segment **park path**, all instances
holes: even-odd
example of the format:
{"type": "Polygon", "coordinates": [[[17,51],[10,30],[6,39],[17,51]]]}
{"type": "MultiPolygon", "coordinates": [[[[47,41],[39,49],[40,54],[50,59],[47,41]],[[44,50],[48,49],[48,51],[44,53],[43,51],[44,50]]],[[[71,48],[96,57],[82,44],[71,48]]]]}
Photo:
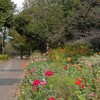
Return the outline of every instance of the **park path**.
{"type": "Polygon", "coordinates": [[[14,98],[16,94],[17,88],[18,90],[19,83],[20,83],[23,72],[22,67],[23,63],[26,63],[27,61],[28,60],[13,59],[12,59],[8,61],[3,63],[0,63],[0,100],[14,100],[14,98]]]}

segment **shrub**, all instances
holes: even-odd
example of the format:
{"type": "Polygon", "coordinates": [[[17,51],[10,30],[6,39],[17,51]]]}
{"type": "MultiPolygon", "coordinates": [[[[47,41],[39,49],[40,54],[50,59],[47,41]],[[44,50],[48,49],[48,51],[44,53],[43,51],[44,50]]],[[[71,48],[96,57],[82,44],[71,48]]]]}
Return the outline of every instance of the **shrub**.
{"type": "Polygon", "coordinates": [[[79,39],[81,40],[78,40],[74,42],[70,42],[66,44],[66,56],[72,56],[76,57],[85,56],[89,56],[93,54],[93,50],[91,49],[91,45],[87,42],[85,40],[79,39]]]}
{"type": "Polygon", "coordinates": [[[50,49],[48,52],[48,55],[47,56],[48,60],[53,61],[61,61],[64,57],[66,53],[66,48],[61,49],[63,48],[58,48],[56,49],[52,49],[54,50],[50,49]]]}
{"type": "Polygon", "coordinates": [[[0,60],[8,60],[9,58],[9,56],[7,55],[0,55],[0,60]]]}

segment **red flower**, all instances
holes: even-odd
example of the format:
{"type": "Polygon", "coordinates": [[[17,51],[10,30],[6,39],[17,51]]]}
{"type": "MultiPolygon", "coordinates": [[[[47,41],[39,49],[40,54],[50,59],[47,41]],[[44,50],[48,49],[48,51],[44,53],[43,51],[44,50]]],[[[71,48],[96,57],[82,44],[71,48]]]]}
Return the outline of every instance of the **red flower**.
{"type": "Polygon", "coordinates": [[[57,100],[55,98],[51,97],[52,98],[48,98],[48,100],[57,100]]]}
{"type": "Polygon", "coordinates": [[[40,80],[36,79],[35,81],[34,79],[33,86],[37,86],[42,82],[40,80]]]}
{"type": "Polygon", "coordinates": [[[67,66],[62,67],[65,69],[67,69],[67,66]]]}
{"type": "Polygon", "coordinates": [[[76,81],[75,83],[76,85],[80,85],[81,82],[80,81],[76,81]]]}
{"type": "Polygon", "coordinates": [[[38,89],[35,87],[34,90],[35,91],[38,89]]]}
{"type": "Polygon", "coordinates": [[[52,71],[48,70],[45,72],[45,76],[52,76],[54,73],[52,71]]]}
{"type": "Polygon", "coordinates": [[[85,84],[82,84],[81,87],[83,90],[85,86],[85,84]]]}
{"type": "Polygon", "coordinates": [[[80,79],[79,77],[78,79],[75,83],[76,85],[80,85],[82,81],[81,77],[80,79]]]}
{"type": "Polygon", "coordinates": [[[80,79],[79,77],[78,80],[81,84],[82,80],[81,77],[80,79]]]}
{"type": "Polygon", "coordinates": [[[69,66],[72,66],[72,64],[69,64],[69,66]]]}

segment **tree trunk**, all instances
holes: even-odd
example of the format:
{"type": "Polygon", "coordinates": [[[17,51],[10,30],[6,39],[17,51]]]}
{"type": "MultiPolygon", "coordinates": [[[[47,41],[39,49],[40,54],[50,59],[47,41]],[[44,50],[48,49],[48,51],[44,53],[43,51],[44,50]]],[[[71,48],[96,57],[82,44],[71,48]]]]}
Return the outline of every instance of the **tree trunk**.
{"type": "Polygon", "coordinates": [[[0,45],[0,54],[2,54],[2,45],[0,45]]]}
{"type": "Polygon", "coordinates": [[[46,50],[48,54],[49,47],[49,43],[47,43],[47,47],[46,50]]]}
{"type": "Polygon", "coordinates": [[[20,58],[23,59],[23,47],[21,46],[20,54],[20,58]]]}
{"type": "Polygon", "coordinates": [[[30,49],[29,53],[30,51],[29,55],[33,54],[32,53],[32,48],[30,44],[30,49]]]}

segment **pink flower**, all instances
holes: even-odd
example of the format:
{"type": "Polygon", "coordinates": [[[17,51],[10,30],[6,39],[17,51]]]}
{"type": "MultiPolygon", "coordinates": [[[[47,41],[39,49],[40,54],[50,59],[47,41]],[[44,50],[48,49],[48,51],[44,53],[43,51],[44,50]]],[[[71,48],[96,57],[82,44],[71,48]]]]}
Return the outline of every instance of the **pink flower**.
{"type": "Polygon", "coordinates": [[[35,59],[36,63],[38,60],[39,59],[35,59]]]}
{"type": "Polygon", "coordinates": [[[34,79],[33,86],[37,86],[42,82],[40,80],[36,79],[35,81],[34,79]]]}
{"type": "Polygon", "coordinates": [[[30,71],[31,73],[36,70],[36,68],[32,68],[30,71]]]}
{"type": "Polygon", "coordinates": [[[44,53],[41,55],[46,56],[46,54],[44,53]]]}
{"type": "Polygon", "coordinates": [[[48,83],[45,81],[40,83],[42,84],[40,85],[44,86],[48,83]]]}
{"type": "Polygon", "coordinates": [[[87,65],[91,67],[93,66],[90,62],[90,64],[87,65]]]}
{"type": "Polygon", "coordinates": [[[51,97],[52,98],[48,98],[48,100],[57,100],[55,98],[51,97]]]}
{"type": "Polygon", "coordinates": [[[45,61],[48,59],[44,58],[42,59],[45,61]]]}
{"type": "Polygon", "coordinates": [[[52,76],[54,73],[52,71],[48,70],[45,72],[45,76],[52,76]]]}
{"type": "Polygon", "coordinates": [[[88,95],[91,97],[94,97],[94,93],[92,93],[88,95]]]}

